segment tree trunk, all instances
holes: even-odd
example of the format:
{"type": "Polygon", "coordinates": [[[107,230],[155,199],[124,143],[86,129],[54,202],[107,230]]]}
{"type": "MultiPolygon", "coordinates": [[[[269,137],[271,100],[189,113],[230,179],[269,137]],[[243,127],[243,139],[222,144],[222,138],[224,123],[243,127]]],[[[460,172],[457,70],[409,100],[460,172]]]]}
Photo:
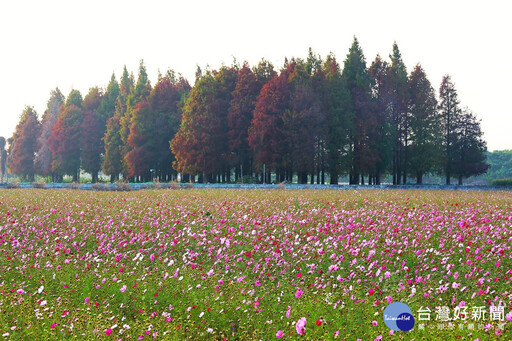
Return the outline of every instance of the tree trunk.
{"type": "Polygon", "coordinates": [[[335,170],[331,170],[330,175],[330,184],[333,185],[338,185],[338,175],[336,171],[335,170]]]}
{"type": "Polygon", "coordinates": [[[463,185],[463,178],[464,177],[460,176],[458,178],[458,185],[463,185]]]}
{"type": "Polygon", "coordinates": [[[416,184],[422,184],[422,180],[423,174],[421,173],[417,173],[416,178],[416,184]]]}

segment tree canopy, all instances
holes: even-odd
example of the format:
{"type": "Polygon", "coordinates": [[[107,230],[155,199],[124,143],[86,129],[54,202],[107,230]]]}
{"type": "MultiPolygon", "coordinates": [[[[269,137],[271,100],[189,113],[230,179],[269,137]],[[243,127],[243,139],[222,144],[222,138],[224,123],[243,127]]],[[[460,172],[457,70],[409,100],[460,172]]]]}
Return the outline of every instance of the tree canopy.
{"type": "Polygon", "coordinates": [[[379,184],[387,178],[394,184],[412,182],[422,183],[425,175],[444,174],[447,184],[455,177],[461,185],[464,178],[484,173],[488,170],[486,145],[476,113],[461,107],[455,86],[449,75],[444,76],[437,96],[425,70],[418,63],[409,74],[397,43],[393,43],[388,61],[378,56],[368,65],[359,40],[355,37],[342,63],[331,53],[324,59],[309,49],[307,57],[287,59],[279,70],[263,58],[254,68],[246,62],[221,67],[217,70],[197,67],[195,84],[191,86],[183,77],[172,70],[160,75],[152,87],[144,61],[140,61],[137,78],[124,67],[119,82],[113,73],[105,88],[93,86],[84,98],[78,90],[72,90],[65,99],[58,88],[52,91],[40,125],[36,112],[30,106],[25,109],[14,134],[9,140],[6,161],[10,170],[26,180],[33,180],[35,173],[57,181],[70,174],[77,182],[82,171],[90,174],[95,183],[101,170],[114,181],[120,178],[130,181],[174,181],[229,182],[235,181],[321,183],[337,184],[341,177],[347,177],[350,184],[379,184]]]}

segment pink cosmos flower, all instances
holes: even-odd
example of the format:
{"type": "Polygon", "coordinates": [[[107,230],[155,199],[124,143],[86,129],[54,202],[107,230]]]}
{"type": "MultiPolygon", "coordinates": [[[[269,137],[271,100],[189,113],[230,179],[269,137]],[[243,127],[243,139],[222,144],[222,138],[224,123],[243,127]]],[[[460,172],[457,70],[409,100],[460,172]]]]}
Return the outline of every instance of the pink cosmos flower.
{"type": "Polygon", "coordinates": [[[305,317],[303,317],[299,319],[299,320],[296,324],[296,330],[299,335],[303,335],[305,331],[305,327],[306,323],[307,322],[305,317]]]}
{"type": "Polygon", "coordinates": [[[286,314],[286,317],[289,318],[290,316],[291,308],[292,307],[288,306],[286,314]]]}
{"type": "Polygon", "coordinates": [[[283,331],[281,330],[279,330],[276,335],[276,338],[281,338],[283,335],[283,331]]]}
{"type": "Polygon", "coordinates": [[[512,311],[509,312],[509,313],[505,315],[506,320],[508,321],[512,321],[512,311]]]}
{"type": "Polygon", "coordinates": [[[88,297],[86,297],[84,301],[85,305],[86,304],[88,303],[90,298],[88,297]]]}
{"type": "Polygon", "coordinates": [[[106,329],[105,334],[107,335],[111,335],[113,331],[111,330],[113,329],[110,328],[106,329]]]}
{"type": "Polygon", "coordinates": [[[150,260],[153,261],[154,261],[156,257],[154,256],[156,255],[152,254],[150,256],[150,260]]]}
{"type": "Polygon", "coordinates": [[[120,288],[120,291],[124,293],[126,291],[127,287],[128,286],[124,285],[120,288]]]}
{"type": "Polygon", "coordinates": [[[298,288],[296,293],[295,296],[296,298],[300,298],[303,294],[303,291],[299,288],[298,288]]]}
{"type": "Polygon", "coordinates": [[[375,321],[372,321],[372,325],[375,326],[379,325],[378,324],[377,321],[373,320],[375,321]]]}
{"type": "Polygon", "coordinates": [[[22,289],[18,289],[16,292],[17,294],[21,294],[20,295],[25,293],[26,292],[22,289]]]}

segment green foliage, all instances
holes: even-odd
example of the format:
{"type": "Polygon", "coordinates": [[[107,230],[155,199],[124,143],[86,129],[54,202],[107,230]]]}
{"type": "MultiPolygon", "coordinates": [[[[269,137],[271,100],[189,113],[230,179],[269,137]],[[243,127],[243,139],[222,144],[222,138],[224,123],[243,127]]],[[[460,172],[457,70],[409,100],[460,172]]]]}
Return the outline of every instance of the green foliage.
{"type": "Polygon", "coordinates": [[[344,64],[344,68],[342,74],[342,79],[347,89],[349,96],[347,107],[349,126],[349,148],[347,157],[350,165],[349,172],[351,184],[358,184],[360,176],[368,172],[371,167],[375,164],[376,156],[376,150],[369,141],[370,132],[375,129],[377,124],[373,110],[374,100],[372,95],[373,81],[367,69],[364,55],[357,39],[355,37],[344,64]]]}
{"type": "Polygon", "coordinates": [[[491,185],[494,186],[512,186],[512,178],[505,178],[503,179],[496,179],[491,181],[491,185]]]}
{"type": "Polygon", "coordinates": [[[486,161],[490,166],[490,167],[485,176],[488,182],[497,179],[512,178],[512,150],[505,150],[501,151],[488,152],[486,161]]]}
{"type": "Polygon", "coordinates": [[[117,102],[120,95],[120,86],[116,79],[115,74],[113,73],[110,81],[107,87],[105,94],[102,96],[101,103],[98,109],[98,114],[105,127],[107,122],[109,118],[113,117],[115,112],[117,102]]]}
{"type": "Polygon", "coordinates": [[[490,166],[486,162],[486,151],[487,153],[486,143],[483,137],[483,133],[481,130],[480,123],[476,118],[472,111],[467,108],[464,108],[461,113],[460,121],[458,122],[457,127],[455,148],[456,152],[454,156],[454,174],[459,177],[459,185],[462,185],[462,179],[470,176],[484,174],[490,166]]]}
{"type": "Polygon", "coordinates": [[[408,123],[409,133],[409,143],[406,150],[407,154],[407,170],[411,176],[416,177],[417,183],[422,183],[422,179],[423,175],[431,172],[437,171],[440,167],[441,144],[442,138],[441,120],[437,110],[437,102],[434,90],[424,71],[418,63],[410,76],[409,81],[410,96],[409,103],[410,114],[408,123]]]}
{"type": "Polygon", "coordinates": [[[2,183],[5,175],[6,173],[7,155],[7,151],[5,149],[6,144],[6,140],[2,135],[0,138],[0,183],[2,183]]]}
{"type": "Polygon", "coordinates": [[[69,94],[66,100],[65,106],[68,107],[72,105],[82,109],[83,107],[83,99],[81,94],[80,91],[73,89],[69,94]]]}
{"type": "Polygon", "coordinates": [[[112,180],[116,180],[123,169],[123,165],[122,161],[123,159],[122,148],[123,142],[120,134],[121,126],[119,117],[115,116],[108,120],[105,134],[103,140],[105,148],[105,152],[104,159],[102,165],[102,169],[105,174],[111,176],[112,180]]]}

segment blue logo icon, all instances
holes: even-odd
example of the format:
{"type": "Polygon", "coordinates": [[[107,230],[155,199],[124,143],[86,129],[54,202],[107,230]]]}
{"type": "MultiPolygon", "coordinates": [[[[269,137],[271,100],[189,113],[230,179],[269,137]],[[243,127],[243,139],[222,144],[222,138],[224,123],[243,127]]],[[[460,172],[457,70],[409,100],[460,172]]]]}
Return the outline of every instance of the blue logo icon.
{"type": "Polygon", "coordinates": [[[415,321],[411,310],[406,303],[398,302],[394,302],[389,305],[385,309],[383,314],[384,322],[386,326],[395,331],[407,331],[411,330],[414,326],[415,321]]]}

